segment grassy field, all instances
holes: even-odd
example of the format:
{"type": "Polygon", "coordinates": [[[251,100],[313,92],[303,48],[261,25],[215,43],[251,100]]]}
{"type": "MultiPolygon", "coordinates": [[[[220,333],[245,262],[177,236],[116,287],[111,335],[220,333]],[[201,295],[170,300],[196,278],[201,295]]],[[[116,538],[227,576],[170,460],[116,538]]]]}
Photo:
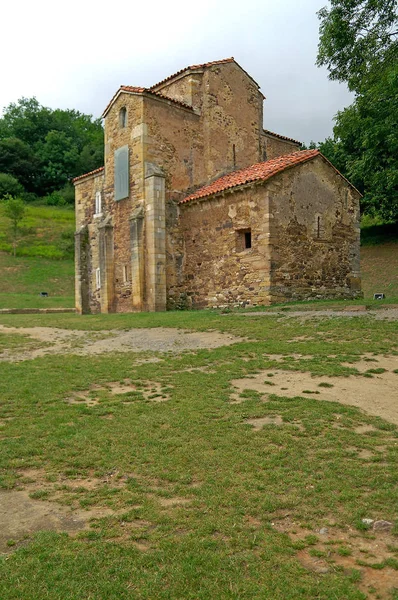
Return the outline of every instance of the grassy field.
{"type": "MultiPolygon", "coordinates": [[[[170,599],[363,600],[367,598],[398,599],[398,431],[395,425],[349,406],[318,400],[316,384],[294,397],[272,394],[266,399],[252,388],[252,378],[260,373],[270,386],[283,365],[283,372],[304,372],[333,381],[350,376],[365,383],[380,375],[375,361],[386,353],[398,357],[398,323],[365,317],[305,320],[290,317],[223,315],[213,312],[179,313],[89,316],[65,315],[2,315],[0,324],[22,327],[35,325],[98,330],[140,327],[183,327],[197,332],[218,330],[243,338],[232,346],[179,353],[110,353],[96,356],[52,355],[21,362],[0,362],[0,500],[22,495],[26,504],[62,507],[77,519],[87,514],[88,527],[79,531],[46,530],[45,519],[37,531],[8,539],[6,553],[0,556],[0,598],[17,600],[170,599]],[[389,533],[375,533],[363,519],[384,519],[395,524],[389,533]],[[366,352],[370,367],[363,375],[356,368],[356,361],[366,352]],[[247,385],[235,400],[233,380],[247,377],[247,385]],[[252,419],[271,419],[258,431],[249,423],[252,419]],[[131,390],[122,391],[127,381],[131,390]]],[[[15,352],[29,346],[29,338],[0,331],[0,348],[15,352]]]]}
{"type": "MultiPolygon", "coordinates": [[[[58,260],[67,259],[73,259],[74,246],[75,214],[73,209],[67,208],[28,205],[23,219],[20,224],[18,236],[17,256],[23,257],[38,257],[58,260]]],[[[12,253],[12,238],[9,219],[2,216],[0,220],[0,251],[12,253]]]]}
{"type": "Polygon", "coordinates": [[[74,307],[74,265],[73,256],[74,246],[74,210],[52,207],[28,206],[26,215],[21,224],[16,259],[12,255],[12,243],[8,218],[0,218],[0,308],[19,308],[74,307]],[[49,298],[40,297],[40,292],[48,292],[49,298]]]}

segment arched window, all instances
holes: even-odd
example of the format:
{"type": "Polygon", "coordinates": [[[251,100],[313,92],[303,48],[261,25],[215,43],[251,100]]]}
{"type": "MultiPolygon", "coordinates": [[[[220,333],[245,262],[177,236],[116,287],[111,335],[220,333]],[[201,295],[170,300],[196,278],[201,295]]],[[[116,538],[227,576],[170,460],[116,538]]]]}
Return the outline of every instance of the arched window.
{"type": "Polygon", "coordinates": [[[119,112],[119,127],[121,128],[125,128],[127,125],[127,111],[126,107],[122,107],[119,112]]]}

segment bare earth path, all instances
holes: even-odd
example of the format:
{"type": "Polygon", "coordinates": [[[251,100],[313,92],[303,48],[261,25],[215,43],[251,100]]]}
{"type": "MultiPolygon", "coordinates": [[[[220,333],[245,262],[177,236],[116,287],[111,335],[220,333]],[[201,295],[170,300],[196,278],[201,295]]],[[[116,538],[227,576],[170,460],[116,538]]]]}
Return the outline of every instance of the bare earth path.
{"type": "Polygon", "coordinates": [[[35,349],[7,351],[0,355],[0,361],[20,361],[32,359],[50,354],[66,354],[70,353],[82,355],[99,354],[107,352],[180,352],[186,350],[209,349],[244,341],[243,338],[217,332],[192,332],[180,329],[166,328],[145,328],[124,330],[108,330],[92,332],[77,330],[71,330],[47,327],[16,328],[0,325],[0,333],[26,335],[46,345],[35,349]]]}

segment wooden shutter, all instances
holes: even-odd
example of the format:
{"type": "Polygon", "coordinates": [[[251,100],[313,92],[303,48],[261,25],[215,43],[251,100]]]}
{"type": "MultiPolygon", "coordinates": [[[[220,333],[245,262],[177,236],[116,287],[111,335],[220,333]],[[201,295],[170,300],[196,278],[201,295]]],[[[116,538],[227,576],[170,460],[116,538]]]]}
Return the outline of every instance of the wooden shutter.
{"type": "Polygon", "coordinates": [[[116,150],[114,156],[115,167],[114,172],[114,186],[115,200],[117,201],[129,197],[129,149],[127,145],[116,150]]]}

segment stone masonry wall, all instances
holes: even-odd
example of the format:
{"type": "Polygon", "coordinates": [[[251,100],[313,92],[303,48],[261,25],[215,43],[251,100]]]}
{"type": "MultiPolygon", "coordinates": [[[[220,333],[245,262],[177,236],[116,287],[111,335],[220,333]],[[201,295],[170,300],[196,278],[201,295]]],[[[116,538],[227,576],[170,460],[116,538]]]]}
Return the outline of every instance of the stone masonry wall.
{"type": "Polygon", "coordinates": [[[105,209],[107,218],[113,223],[114,265],[114,294],[113,311],[118,312],[131,312],[133,303],[132,292],[130,220],[131,213],[144,202],[144,145],[146,137],[146,129],[143,117],[144,98],[140,95],[122,93],[115,101],[105,119],[105,209]],[[118,201],[114,201],[114,151],[126,145],[129,147],[129,197],[118,201]],[[119,113],[122,108],[126,108],[127,123],[125,128],[120,126],[119,113]]]}
{"type": "Polygon", "coordinates": [[[198,308],[208,306],[218,306],[246,304],[267,304],[269,300],[269,279],[270,257],[268,239],[268,203],[264,187],[257,186],[245,191],[227,194],[223,197],[207,199],[196,203],[182,205],[179,221],[180,231],[184,239],[181,272],[172,283],[169,279],[168,298],[170,307],[185,299],[188,306],[198,308]],[[244,249],[244,233],[251,228],[252,248],[244,249]]]}
{"type": "Polygon", "coordinates": [[[168,83],[162,84],[159,86],[155,86],[155,89],[161,93],[161,94],[189,105],[199,112],[200,112],[202,106],[203,96],[202,82],[203,78],[203,71],[189,72],[168,83]]]}
{"type": "Polygon", "coordinates": [[[361,296],[360,277],[360,267],[359,194],[320,157],[286,171],[272,179],[268,185],[270,202],[270,239],[272,260],[271,283],[271,298],[273,302],[295,299],[324,298],[348,298],[361,296]]]}
{"type": "Polygon", "coordinates": [[[361,297],[359,263],[359,194],[320,158],[286,171],[267,182],[223,195],[180,206],[179,226],[183,238],[180,275],[171,282],[168,288],[169,305],[174,305],[184,299],[190,305],[197,307],[248,304],[255,305],[296,299],[354,297],[361,297]],[[244,234],[251,229],[251,249],[244,249],[244,234]]]}
{"type": "Polygon", "coordinates": [[[240,68],[234,63],[226,63],[221,65],[215,65],[205,70],[203,77],[203,102],[201,112],[201,116],[204,144],[204,159],[207,178],[208,182],[228,172],[254,164],[260,161],[260,138],[263,127],[262,122],[263,97],[254,81],[240,68]]]}
{"type": "Polygon", "coordinates": [[[162,169],[165,175],[166,193],[168,197],[182,198],[185,190],[196,187],[204,181],[203,164],[203,145],[200,127],[200,117],[192,111],[184,108],[172,102],[149,96],[145,98],[143,115],[145,126],[145,133],[143,153],[145,163],[154,164],[162,169]]]}
{"type": "Polygon", "coordinates": [[[76,305],[79,310],[83,305],[92,312],[99,312],[100,308],[99,290],[96,285],[96,270],[99,266],[98,235],[98,227],[101,217],[95,215],[95,197],[97,191],[101,192],[103,200],[104,175],[102,171],[100,174],[93,175],[76,182],[75,189],[75,194],[76,200],[75,205],[76,227],[77,234],[83,228],[87,228],[88,244],[86,260],[81,261],[79,244],[76,245],[75,262],[75,279],[76,305]],[[82,293],[88,293],[88,299],[83,299],[78,296],[82,293]],[[87,285],[81,290],[81,280],[87,281],[87,285]],[[88,269],[88,273],[81,273],[82,269],[88,269]]]}
{"type": "Polygon", "coordinates": [[[270,135],[263,132],[261,136],[261,161],[270,160],[279,156],[290,154],[299,150],[300,150],[300,144],[281,139],[275,136],[270,135]]]}

